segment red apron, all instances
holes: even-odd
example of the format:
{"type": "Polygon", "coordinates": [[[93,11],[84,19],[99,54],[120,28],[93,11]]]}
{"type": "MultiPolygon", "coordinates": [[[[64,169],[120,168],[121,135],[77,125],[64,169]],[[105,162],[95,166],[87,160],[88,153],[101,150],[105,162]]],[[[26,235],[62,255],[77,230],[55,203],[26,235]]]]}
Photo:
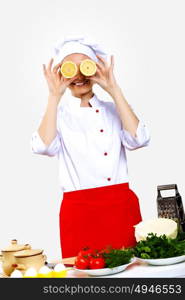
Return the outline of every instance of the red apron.
{"type": "Polygon", "coordinates": [[[62,253],[62,258],[76,256],[81,249],[88,246],[89,247],[100,250],[108,246],[112,246],[113,248],[130,247],[135,245],[136,243],[133,226],[141,221],[141,216],[138,198],[134,192],[129,187],[128,182],[119,184],[93,188],[68,192],[64,192],[63,198],[60,211],[60,237],[62,253]]]}

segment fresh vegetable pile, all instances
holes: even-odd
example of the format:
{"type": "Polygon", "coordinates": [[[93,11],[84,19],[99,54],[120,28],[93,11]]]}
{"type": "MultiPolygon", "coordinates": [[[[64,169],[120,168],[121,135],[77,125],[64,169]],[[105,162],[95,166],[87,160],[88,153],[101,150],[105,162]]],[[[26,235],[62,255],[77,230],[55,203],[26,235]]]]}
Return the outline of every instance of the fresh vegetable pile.
{"type": "Polygon", "coordinates": [[[175,257],[185,255],[185,233],[178,233],[177,238],[171,238],[164,235],[157,236],[157,234],[149,233],[145,240],[140,240],[134,248],[120,249],[116,249],[109,247],[101,251],[89,249],[88,247],[81,250],[78,254],[75,261],[75,267],[78,269],[93,269],[112,268],[126,264],[130,262],[132,257],[136,257],[144,259],[157,259],[175,257]]]}
{"type": "Polygon", "coordinates": [[[85,248],[79,252],[76,258],[75,263],[75,267],[78,269],[94,269],[111,268],[119,266],[125,264],[129,263],[133,255],[133,251],[130,249],[124,249],[124,250],[108,248],[104,250],[100,251],[97,250],[93,250],[89,248],[85,248]]]}
{"type": "Polygon", "coordinates": [[[178,237],[174,239],[170,238],[167,238],[166,235],[162,235],[158,237],[157,236],[156,234],[151,233],[147,236],[146,240],[139,241],[136,246],[133,250],[135,256],[140,258],[147,259],[154,259],[167,258],[185,255],[185,240],[180,236],[176,236],[178,237]]]}

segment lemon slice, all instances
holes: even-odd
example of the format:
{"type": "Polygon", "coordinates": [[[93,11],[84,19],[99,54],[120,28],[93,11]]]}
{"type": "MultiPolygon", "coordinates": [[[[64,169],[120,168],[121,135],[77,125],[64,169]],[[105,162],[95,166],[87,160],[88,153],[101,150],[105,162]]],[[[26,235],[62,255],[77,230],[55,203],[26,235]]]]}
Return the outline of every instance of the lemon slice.
{"type": "Polygon", "coordinates": [[[80,70],[83,75],[88,76],[93,76],[96,72],[97,69],[96,64],[93,60],[87,59],[86,59],[82,61],[80,65],[80,70]]]}
{"type": "Polygon", "coordinates": [[[76,64],[71,61],[67,61],[63,63],[61,67],[61,71],[62,75],[66,78],[70,78],[74,77],[77,73],[77,68],[76,64]]]}

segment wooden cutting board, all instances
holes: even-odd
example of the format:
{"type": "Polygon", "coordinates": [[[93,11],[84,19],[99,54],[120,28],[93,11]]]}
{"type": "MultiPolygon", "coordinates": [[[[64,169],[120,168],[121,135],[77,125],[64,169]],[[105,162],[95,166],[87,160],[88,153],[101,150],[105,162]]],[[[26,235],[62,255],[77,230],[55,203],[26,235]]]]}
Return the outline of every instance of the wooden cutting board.
{"type": "Polygon", "coordinates": [[[61,263],[65,264],[74,265],[76,257],[76,256],[72,257],[66,258],[59,260],[55,260],[51,261],[51,263],[56,264],[61,263]]]}

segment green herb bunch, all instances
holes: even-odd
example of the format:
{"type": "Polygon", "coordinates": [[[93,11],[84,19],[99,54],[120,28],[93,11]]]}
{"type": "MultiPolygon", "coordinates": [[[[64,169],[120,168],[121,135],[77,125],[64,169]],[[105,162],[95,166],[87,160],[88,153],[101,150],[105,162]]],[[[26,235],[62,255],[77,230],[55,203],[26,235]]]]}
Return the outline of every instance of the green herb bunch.
{"type": "Polygon", "coordinates": [[[185,240],[182,240],[179,236],[175,239],[167,238],[166,235],[162,235],[158,237],[157,236],[156,234],[151,233],[147,236],[146,240],[139,241],[136,246],[133,250],[135,256],[140,258],[147,259],[152,259],[167,258],[185,255],[185,240]]]}
{"type": "Polygon", "coordinates": [[[131,259],[133,256],[133,250],[131,249],[126,249],[122,250],[116,249],[112,249],[107,253],[108,252],[103,253],[103,257],[105,258],[106,267],[111,268],[115,267],[129,263],[131,259]]]}

